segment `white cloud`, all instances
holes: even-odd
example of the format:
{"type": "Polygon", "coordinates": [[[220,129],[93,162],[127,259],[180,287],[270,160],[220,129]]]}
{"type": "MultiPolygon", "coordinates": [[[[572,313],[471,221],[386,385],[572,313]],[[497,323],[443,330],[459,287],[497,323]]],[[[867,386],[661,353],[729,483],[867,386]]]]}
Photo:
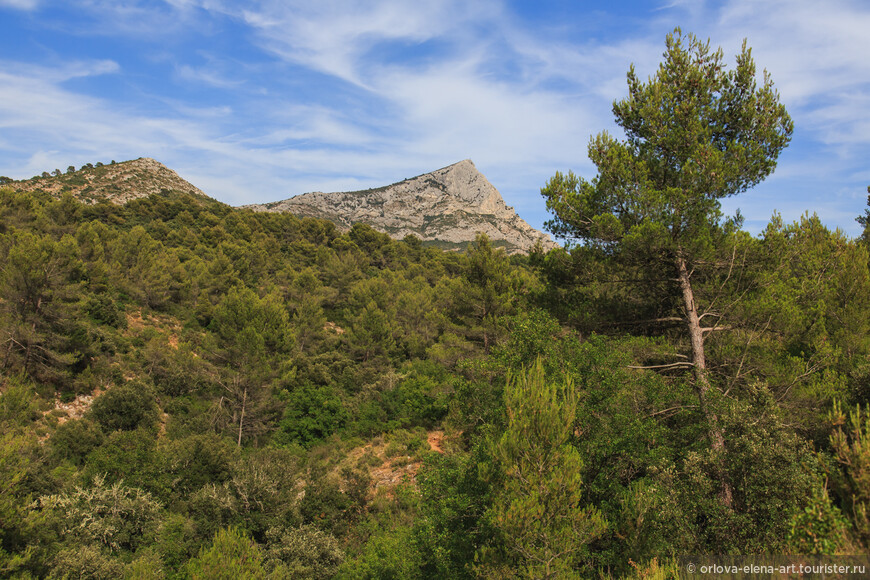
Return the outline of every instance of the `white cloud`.
{"type": "Polygon", "coordinates": [[[377,141],[376,137],[357,120],[351,119],[339,112],[321,106],[303,106],[288,103],[277,112],[272,112],[271,116],[278,128],[272,129],[246,140],[250,145],[260,147],[289,145],[298,142],[330,144],[342,147],[371,145],[377,141]]]}
{"type": "MultiPolygon", "coordinates": [[[[664,36],[677,23],[724,48],[729,62],[746,36],[760,67],[768,68],[798,126],[794,149],[766,186],[779,187],[813,176],[816,184],[827,176],[859,175],[855,165],[870,155],[870,36],[870,11],[858,2],[769,1],[731,0],[724,3],[673,1],[614,35],[570,22],[529,23],[511,14],[510,4],[497,0],[477,2],[445,1],[167,0],[161,5],[139,1],[86,0],[78,5],[88,21],[62,24],[78,35],[99,35],[167,41],[163,57],[177,84],[208,100],[186,100],[185,93],[139,84],[153,111],[72,90],[85,84],[65,82],[103,74],[126,74],[115,61],[74,61],[54,67],[0,62],[0,148],[7,152],[4,173],[22,176],[99,159],[151,156],[164,161],[211,195],[232,203],[266,201],[310,190],[358,189],[388,183],[470,157],[531,223],[546,220],[538,190],[554,171],[572,169],[590,177],[594,170],[585,154],[589,137],[604,129],[615,131],[610,104],[626,94],[625,73],[634,62],[641,78],[654,73],[664,47],[664,36]],[[245,44],[242,56],[209,46],[196,52],[173,52],[174,42],[198,43],[196,32],[208,38],[229,21],[247,31],[234,39],[245,44]],[[809,140],[827,145],[825,155],[808,161],[809,140]],[[325,78],[329,88],[311,88],[325,78]]],[[[752,198],[752,220],[770,217],[764,192],[752,198]]],[[[36,6],[36,2],[0,0],[0,5],[36,6]]]]}
{"type": "Polygon", "coordinates": [[[543,159],[566,159],[577,153],[578,144],[585,153],[586,134],[595,121],[583,115],[580,101],[544,91],[536,91],[479,76],[472,64],[453,63],[415,74],[396,71],[382,75],[378,80],[378,90],[381,95],[388,95],[400,107],[402,121],[414,129],[405,132],[409,147],[421,153],[436,155],[453,151],[457,160],[471,156],[480,161],[498,161],[502,163],[534,163],[543,159]]]}
{"type": "Polygon", "coordinates": [[[302,65],[359,86],[368,87],[366,55],[380,44],[391,42],[404,42],[413,45],[449,34],[479,11],[482,6],[478,3],[474,9],[470,3],[432,0],[415,2],[400,2],[385,0],[362,3],[325,0],[316,3],[302,1],[286,2],[267,1],[255,3],[240,11],[245,22],[257,31],[264,47],[286,61],[302,65]]]}
{"type": "Polygon", "coordinates": [[[41,15],[52,29],[80,37],[122,37],[129,41],[133,39],[149,43],[173,43],[186,38],[193,32],[214,32],[212,20],[203,17],[203,13],[196,8],[208,2],[178,0],[159,2],[151,0],[77,0],[64,3],[76,11],[74,18],[61,17],[57,18],[50,11],[44,11],[41,15]]]}
{"type": "Polygon", "coordinates": [[[11,61],[0,61],[0,70],[12,75],[16,75],[23,79],[28,78],[51,83],[58,83],[73,79],[118,73],[121,69],[117,62],[110,60],[94,60],[88,61],[68,60],[57,66],[51,67],[11,61]]]}
{"type": "Polygon", "coordinates": [[[0,7],[5,7],[22,10],[29,11],[35,10],[39,5],[39,0],[0,0],[0,7]]]}
{"type": "MultiPolygon", "coordinates": [[[[363,4],[333,1],[320,3],[268,2],[245,4],[239,14],[257,34],[260,44],[283,60],[345,81],[361,88],[378,104],[369,106],[376,116],[366,125],[324,109],[308,122],[270,132],[264,140],[308,138],[321,142],[368,146],[354,155],[368,161],[361,166],[408,167],[408,158],[419,158],[418,172],[429,169],[433,159],[445,165],[469,156],[483,164],[507,169],[516,164],[546,163],[548,173],[567,164],[586,166],[586,143],[590,134],[603,128],[599,117],[589,111],[608,113],[617,81],[623,87],[626,64],[617,72],[607,66],[617,56],[627,63],[638,46],[648,47],[643,41],[628,41],[606,51],[604,59],[591,44],[581,55],[564,43],[556,44],[523,33],[520,25],[512,23],[499,2],[479,3],[426,2],[372,2],[363,4]],[[438,55],[415,63],[391,58],[391,53],[379,54],[378,48],[401,42],[409,47],[426,42],[438,43],[438,55]],[[518,65],[508,76],[497,71],[505,59],[519,58],[518,65]],[[553,81],[563,86],[549,88],[553,81]]],[[[226,4],[220,9],[232,15],[233,9],[226,4]]],[[[341,163],[357,164],[344,156],[341,163]]]]}
{"type": "Polygon", "coordinates": [[[822,139],[832,143],[836,141],[870,143],[870,133],[864,132],[863,140],[852,128],[854,124],[865,126],[870,122],[870,109],[855,105],[855,96],[870,91],[870,37],[870,6],[862,2],[835,0],[823,3],[805,0],[773,0],[765,2],[754,2],[750,0],[732,0],[723,8],[716,26],[719,35],[732,53],[736,52],[742,39],[746,37],[759,67],[769,70],[782,98],[797,121],[824,134],[822,139]],[[819,112],[825,119],[820,123],[819,112]]]}
{"type": "Polygon", "coordinates": [[[230,133],[226,124],[216,123],[221,114],[185,114],[183,118],[146,116],[118,106],[109,100],[78,94],[61,86],[69,70],[39,68],[40,75],[27,76],[0,71],[0,151],[0,173],[15,178],[26,178],[47,170],[98,161],[121,160],[147,156],[164,162],[209,194],[228,203],[239,204],[270,200],[316,189],[372,187],[403,173],[412,175],[420,165],[419,159],[403,158],[393,149],[384,146],[383,151],[351,148],[337,151],[327,147],[296,149],[281,146],[281,138],[335,140],[367,140],[367,134],[355,132],[354,126],[344,126],[326,110],[299,109],[293,113],[299,118],[307,117],[311,124],[294,129],[288,136],[258,134],[255,139],[230,133]]]}
{"type": "MultiPolygon", "coordinates": [[[[137,157],[166,149],[167,142],[175,142],[180,133],[188,132],[187,145],[206,148],[210,140],[189,122],[139,117],[119,110],[113,104],[97,98],[84,96],[64,89],[59,85],[71,75],[68,69],[40,69],[41,76],[25,76],[0,71],[0,146],[12,153],[23,151],[37,152],[22,166],[6,167],[7,174],[26,177],[49,168],[39,165],[53,159],[50,168],[93,161],[106,157],[137,157]]],[[[8,164],[17,161],[14,155],[9,155],[8,164]]]]}
{"type": "Polygon", "coordinates": [[[206,67],[195,67],[184,64],[176,67],[178,77],[184,80],[200,83],[223,89],[232,89],[245,84],[245,80],[227,78],[223,72],[206,67]]]}

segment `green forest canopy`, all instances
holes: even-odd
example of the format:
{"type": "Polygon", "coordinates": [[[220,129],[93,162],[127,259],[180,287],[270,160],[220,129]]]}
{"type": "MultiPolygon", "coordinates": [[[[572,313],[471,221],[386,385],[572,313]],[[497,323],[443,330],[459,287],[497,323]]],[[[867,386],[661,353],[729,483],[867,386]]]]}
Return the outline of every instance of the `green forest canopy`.
{"type": "Polygon", "coordinates": [[[558,175],[543,191],[555,204],[554,230],[590,239],[590,243],[510,258],[481,236],[462,254],[428,248],[412,237],[398,242],[361,224],[342,234],[330,222],[233,209],[215,201],[169,192],[117,206],[0,189],[0,568],[5,576],[115,578],[360,578],[642,576],[672,569],[681,554],[866,554],[870,539],[870,286],[867,239],[851,240],[810,216],[788,225],[775,215],[761,236],[753,237],[719,214],[718,198],[744,189],[769,173],[792,128],[768,84],[757,87],[747,51],[731,73],[708,46],[675,33],[658,76],[643,84],[629,74],[629,97],[614,108],[628,140],[599,136],[589,146],[600,175],[592,181],[558,175]],[[722,121],[701,126],[656,116],[663,129],[645,132],[656,110],[701,115],[689,102],[722,121]],[[716,105],[734,92],[759,116],[744,115],[716,105]],[[682,78],[700,99],[704,82],[716,98],[693,101],[675,89],[682,78]],[[702,337],[702,366],[690,322],[693,308],[702,337]],[[755,154],[754,172],[723,181],[755,154]],[[687,306],[680,259],[689,275],[693,303],[687,306]],[[762,135],[745,138],[738,125],[748,120],[762,135]]]}

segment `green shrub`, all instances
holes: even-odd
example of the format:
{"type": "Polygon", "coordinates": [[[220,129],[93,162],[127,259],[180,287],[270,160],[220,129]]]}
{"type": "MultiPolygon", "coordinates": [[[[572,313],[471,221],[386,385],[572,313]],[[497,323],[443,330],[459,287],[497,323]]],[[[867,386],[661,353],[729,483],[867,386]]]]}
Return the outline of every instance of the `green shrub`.
{"type": "Polygon", "coordinates": [[[838,427],[830,437],[830,441],[834,456],[840,468],[836,474],[835,480],[847,514],[850,519],[858,540],[866,547],[870,546],[870,405],[865,407],[857,406],[846,414],[839,404],[835,404],[831,414],[831,422],[838,427]]]}
{"type": "Polygon", "coordinates": [[[793,553],[800,554],[835,554],[846,545],[846,531],[848,527],[848,523],[838,508],[832,504],[825,488],[817,485],[814,490],[807,506],[792,517],[790,529],[788,535],[788,546],[793,553]]]}
{"type": "Polygon", "coordinates": [[[210,547],[201,551],[198,557],[187,563],[186,571],[191,580],[258,580],[268,578],[263,563],[263,553],[257,544],[238,529],[230,527],[217,532],[210,547]]]}
{"type": "Polygon", "coordinates": [[[357,466],[362,469],[380,466],[384,462],[381,458],[371,450],[367,450],[359,459],[357,462],[357,466]]]}
{"type": "Polygon", "coordinates": [[[137,554],[137,558],[127,565],[124,575],[124,580],[163,580],[165,577],[165,573],[162,560],[158,554],[143,549],[144,554],[137,554]]]}
{"type": "Polygon", "coordinates": [[[85,304],[85,312],[96,322],[116,328],[125,328],[127,324],[126,318],[123,312],[109,295],[103,294],[89,296],[85,304]]]}
{"type": "Polygon", "coordinates": [[[302,385],[290,391],[285,391],[282,397],[286,402],[286,407],[274,438],[277,443],[284,445],[295,443],[308,447],[341,429],[348,419],[348,414],[336,392],[332,388],[325,386],[302,385]]]}
{"type": "Polygon", "coordinates": [[[101,446],[94,449],[85,459],[82,475],[87,480],[106,474],[110,481],[124,480],[128,485],[133,485],[157,492],[161,497],[165,497],[165,475],[161,473],[160,465],[155,463],[154,447],[156,443],[152,432],[135,431],[116,431],[108,434],[101,446]]]}
{"type": "Polygon", "coordinates": [[[140,381],[131,382],[111,387],[104,393],[95,399],[90,408],[90,416],[96,421],[107,431],[121,430],[126,431],[131,431],[141,427],[150,427],[157,421],[158,410],[155,397],[151,389],[140,381]]]}
{"type": "Polygon", "coordinates": [[[38,405],[38,398],[33,388],[28,384],[21,381],[21,377],[15,379],[7,379],[0,384],[3,388],[0,392],[0,425],[6,423],[10,424],[25,425],[37,419],[40,415],[38,405]]]}
{"type": "Polygon", "coordinates": [[[116,553],[125,550],[134,551],[155,529],[161,514],[161,506],[148,493],[136,488],[128,487],[120,481],[110,486],[105,483],[105,478],[99,476],[94,478],[92,488],[77,487],[71,492],[58,495],[44,496],[39,499],[39,506],[49,514],[50,520],[56,524],[61,537],[76,544],[95,544],[116,553]]]}
{"type": "Polygon", "coordinates": [[[421,557],[416,545],[410,528],[403,528],[394,530],[382,531],[372,536],[366,544],[361,554],[352,560],[346,560],[335,577],[344,580],[410,580],[421,577],[421,557]]]}
{"type": "Polygon", "coordinates": [[[180,496],[186,496],[208,484],[222,484],[232,476],[232,462],[237,456],[237,448],[213,432],[201,435],[194,435],[172,441],[159,448],[164,471],[173,477],[173,492],[180,496]]]}
{"type": "Polygon", "coordinates": [[[88,454],[101,445],[104,440],[104,435],[99,425],[88,419],[74,419],[66,422],[58,427],[52,435],[50,441],[51,449],[54,455],[60,458],[72,460],[75,464],[80,464],[88,454]]]}
{"type": "Polygon", "coordinates": [[[305,494],[299,502],[299,512],[304,522],[315,526],[326,531],[340,535],[341,531],[345,530],[349,524],[349,515],[353,506],[352,500],[340,490],[338,483],[321,474],[319,475],[309,475],[311,479],[305,487],[305,494]]]}
{"type": "Polygon", "coordinates": [[[297,528],[283,529],[273,528],[267,532],[266,566],[275,572],[279,572],[291,579],[308,580],[325,580],[333,577],[344,560],[345,556],[337,540],[330,534],[312,526],[302,526],[297,528]]]}
{"type": "Polygon", "coordinates": [[[171,570],[180,570],[186,562],[196,555],[200,548],[200,540],[197,536],[194,523],[190,518],[177,514],[169,514],[165,520],[160,524],[156,532],[156,538],[155,547],[161,555],[164,565],[171,570]]]}
{"type": "Polygon", "coordinates": [[[77,578],[93,580],[116,580],[123,577],[125,567],[122,561],[107,554],[94,545],[87,544],[63,549],[56,554],[49,577],[51,579],[62,579],[77,578]]]}

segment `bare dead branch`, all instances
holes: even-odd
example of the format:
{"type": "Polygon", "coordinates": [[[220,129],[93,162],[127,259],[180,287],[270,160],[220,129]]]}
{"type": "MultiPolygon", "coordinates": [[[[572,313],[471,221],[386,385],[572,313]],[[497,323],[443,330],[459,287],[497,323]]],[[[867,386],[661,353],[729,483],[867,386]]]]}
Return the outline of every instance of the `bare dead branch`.
{"type": "Polygon", "coordinates": [[[727,396],[740,378],[742,369],[744,365],[750,347],[753,341],[767,331],[772,321],[772,315],[770,315],[767,321],[762,329],[756,333],[752,332],[749,333],[749,337],[744,347],[739,366],[728,388],[724,394],[727,396]]]}
{"type": "Polygon", "coordinates": [[[681,362],[669,363],[671,364],[658,365],[640,366],[630,365],[626,368],[635,369],[647,370],[650,369],[659,369],[674,368],[681,367],[686,368],[695,367],[694,363],[690,362],[680,361],[681,362]]]}
{"type": "Polygon", "coordinates": [[[697,409],[699,405],[681,405],[654,412],[649,414],[648,417],[653,417],[673,411],[677,411],[685,409],[697,409]]]}
{"type": "Polygon", "coordinates": [[[708,332],[728,330],[732,330],[734,327],[730,325],[722,325],[724,326],[702,327],[700,332],[704,333],[708,332]]]}
{"type": "Polygon", "coordinates": [[[635,321],[617,322],[611,323],[612,326],[639,325],[658,323],[683,323],[684,319],[682,317],[674,316],[672,317],[665,317],[635,321]]]}

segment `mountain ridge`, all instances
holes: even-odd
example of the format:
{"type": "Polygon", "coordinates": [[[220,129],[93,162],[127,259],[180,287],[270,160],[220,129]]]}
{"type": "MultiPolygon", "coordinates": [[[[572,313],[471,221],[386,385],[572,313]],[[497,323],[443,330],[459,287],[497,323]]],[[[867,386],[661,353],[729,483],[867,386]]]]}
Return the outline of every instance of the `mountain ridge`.
{"type": "Polygon", "coordinates": [[[497,245],[504,247],[510,253],[527,253],[539,242],[546,250],[557,246],[547,235],[535,229],[522,219],[504,200],[498,191],[476,167],[470,158],[439,169],[381,187],[349,192],[311,192],[274,202],[241,206],[246,209],[265,212],[289,212],[298,215],[328,219],[344,229],[348,229],[355,223],[364,222],[398,240],[412,234],[423,241],[461,249],[479,233],[484,233],[497,245]]]}
{"type": "MultiPolygon", "coordinates": [[[[412,235],[425,243],[447,249],[462,250],[481,233],[486,234],[495,246],[504,248],[509,254],[527,253],[539,243],[546,251],[557,246],[546,234],[529,225],[504,200],[498,191],[476,167],[469,158],[445,167],[388,185],[361,191],[323,193],[312,192],[269,203],[244,205],[236,208],[258,212],[288,212],[303,217],[325,219],[333,222],[342,230],[348,230],[356,223],[365,223],[397,240],[412,235]]],[[[104,200],[120,205],[155,194],[184,193],[202,199],[214,199],[153,158],[141,157],[134,160],[105,164],[87,164],[76,171],[72,166],[64,174],[59,170],[24,180],[3,179],[1,185],[19,191],[41,191],[57,197],[68,193],[83,203],[94,204],[104,200]]]]}
{"type": "Polygon", "coordinates": [[[55,196],[59,196],[68,193],[80,201],[91,204],[104,200],[120,205],[133,200],[168,191],[187,193],[199,197],[211,198],[202,191],[182,178],[173,170],[151,158],[142,157],[138,159],[108,164],[88,164],[77,170],[60,173],[58,169],[53,176],[47,173],[25,180],[10,180],[4,185],[18,191],[35,191],[40,190],[55,196]]]}

